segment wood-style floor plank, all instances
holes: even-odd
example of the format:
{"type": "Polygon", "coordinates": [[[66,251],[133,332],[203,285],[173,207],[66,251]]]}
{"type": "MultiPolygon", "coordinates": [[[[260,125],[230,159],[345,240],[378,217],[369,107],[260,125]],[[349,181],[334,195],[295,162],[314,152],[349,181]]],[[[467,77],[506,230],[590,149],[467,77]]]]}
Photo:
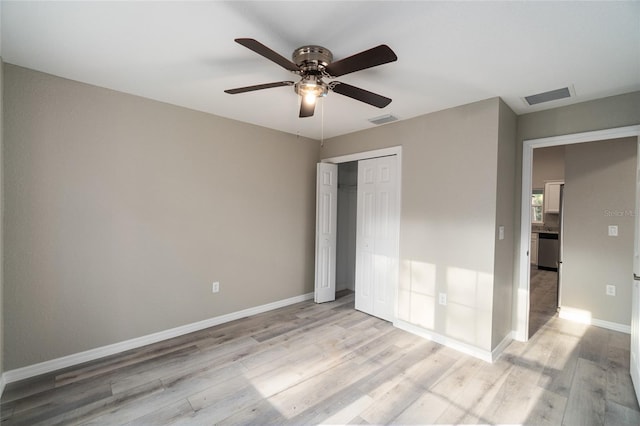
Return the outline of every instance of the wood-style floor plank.
{"type": "Polygon", "coordinates": [[[437,424],[439,419],[452,404],[449,397],[437,395],[431,392],[425,391],[392,421],[395,424],[408,425],[437,424]]]}
{"type": "Polygon", "coordinates": [[[564,417],[563,424],[568,425],[600,425],[604,423],[606,388],[606,369],[601,365],[590,360],[581,358],[577,362],[573,385],[570,392],[564,417]]]}
{"type": "Polygon", "coordinates": [[[386,322],[353,309],[353,293],[343,293],[335,302],[320,304],[305,302],[239,320],[7,386],[0,404],[2,425],[46,425],[267,424],[290,425],[319,424],[387,424],[480,423],[639,425],[640,411],[629,379],[629,336],[620,333],[572,323],[552,317],[541,323],[529,343],[513,342],[495,363],[489,364],[398,329],[386,322]]]}
{"type": "Polygon", "coordinates": [[[529,324],[529,337],[531,337],[555,315],[557,310],[557,290],[558,286],[557,279],[557,272],[538,269],[532,265],[530,280],[530,301],[529,324]]]}
{"type": "Polygon", "coordinates": [[[579,357],[580,339],[574,336],[558,334],[554,333],[556,339],[556,343],[549,356],[537,384],[547,390],[558,394],[562,396],[568,397],[572,384],[576,365],[579,357]]]}
{"type": "Polygon", "coordinates": [[[128,407],[140,407],[141,411],[149,406],[145,402],[164,392],[162,385],[159,381],[154,381],[126,391],[118,395],[114,395],[78,407],[74,409],[66,410],[54,416],[51,416],[42,422],[37,424],[48,425],[89,424],[100,424],[102,422],[92,423],[92,419],[106,414],[110,422],[117,424],[118,415],[125,413],[128,407]]]}
{"type": "Polygon", "coordinates": [[[635,411],[640,411],[640,408],[634,394],[632,381],[629,373],[630,367],[629,363],[630,357],[630,350],[616,347],[609,347],[606,382],[607,382],[607,399],[618,404],[628,407],[635,411]]]}
{"type": "Polygon", "coordinates": [[[612,401],[607,401],[605,411],[605,425],[610,426],[635,426],[640,425],[640,412],[618,404],[612,401]]]}

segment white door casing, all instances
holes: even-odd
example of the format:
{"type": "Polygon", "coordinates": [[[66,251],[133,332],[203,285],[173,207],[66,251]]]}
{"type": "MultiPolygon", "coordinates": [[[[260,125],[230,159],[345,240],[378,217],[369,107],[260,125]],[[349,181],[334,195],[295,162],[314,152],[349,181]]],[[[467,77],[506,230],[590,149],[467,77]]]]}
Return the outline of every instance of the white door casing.
{"type": "MultiPolygon", "coordinates": [[[[638,137],[640,133],[640,125],[592,131],[541,138],[524,140],[522,152],[522,166],[521,207],[520,240],[517,283],[515,301],[514,329],[516,341],[528,341],[529,303],[529,257],[531,230],[531,198],[533,148],[538,148],[614,139],[628,137],[638,137]]],[[[638,320],[637,313],[635,313],[637,322],[638,320]]]]}
{"type": "Polygon", "coordinates": [[[329,163],[317,163],[316,208],[316,247],[314,300],[317,304],[335,300],[336,272],[337,214],[337,187],[338,165],[329,163]]]}
{"type": "Polygon", "coordinates": [[[560,210],[560,214],[559,219],[560,219],[559,242],[559,258],[557,275],[557,304],[556,308],[560,307],[562,302],[562,297],[561,299],[562,291],[563,264],[564,260],[564,201],[564,183],[561,187],[560,210]]]}
{"type": "Polygon", "coordinates": [[[640,137],[638,137],[637,152],[636,190],[635,219],[634,249],[633,268],[632,293],[631,335],[630,360],[630,373],[636,394],[637,400],[640,401],[640,215],[638,214],[640,207],[640,137]]]}
{"type": "Polygon", "coordinates": [[[398,275],[398,257],[399,211],[397,202],[399,194],[396,155],[358,161],[358,196],[356,246],[356,283],[355,308],[362,311],[389,321],[395,320],[395,298],[398,275]]]}

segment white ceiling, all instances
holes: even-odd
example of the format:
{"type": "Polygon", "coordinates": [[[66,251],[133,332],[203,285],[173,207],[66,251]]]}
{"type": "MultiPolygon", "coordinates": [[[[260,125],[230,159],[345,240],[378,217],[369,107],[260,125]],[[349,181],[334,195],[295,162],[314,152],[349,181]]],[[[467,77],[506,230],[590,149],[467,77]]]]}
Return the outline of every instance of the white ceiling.
{"type": "Polygon", "coordinates": [[[332,137],[374,126],[367,119],[389,113],[403,119],[500,95],[517,114],[640,90],[640,2],[454,2],[346,1],[315,1],[287,2],[181,2],[1,1],[1,53],[4,61],[51,74],[316,139],[332,137]],[[254,38],[288,58],[296,47],[308,44],[324,45],[339,59],[383,43],[391,46],[399,61],[340,77],[341,81],[393,98],[393,102],[382,110],[330,92],[312,118],[298,118],[298,98],[289,86],[236,95],[224,94],[224,89],[284,80],[296,80],[292,74],[233,41],[237,37],[254,38]],[[527,108],[521,97],[567,86],[574,85],[576,97],[527,108]]]}

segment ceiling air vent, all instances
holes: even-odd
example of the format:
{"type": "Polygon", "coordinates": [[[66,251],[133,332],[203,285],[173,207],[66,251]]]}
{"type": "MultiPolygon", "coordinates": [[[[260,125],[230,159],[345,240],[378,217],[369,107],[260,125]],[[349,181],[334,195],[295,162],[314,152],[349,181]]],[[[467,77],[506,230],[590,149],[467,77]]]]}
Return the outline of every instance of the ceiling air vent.
{"type": "Polygon", "coordinates": [[[568,87],[558,89],[524,97],[524,101],[530,106],[551,101],[572,97],[573,93],[572,88],[568,87]]]}
{"type": "Polygon", "coordinates": [[[388,114],[368,119],[368,121],[374,124],[379,125],[391,122],[399,120],[398,119],[398,118],[392,115],[388,114]]]}

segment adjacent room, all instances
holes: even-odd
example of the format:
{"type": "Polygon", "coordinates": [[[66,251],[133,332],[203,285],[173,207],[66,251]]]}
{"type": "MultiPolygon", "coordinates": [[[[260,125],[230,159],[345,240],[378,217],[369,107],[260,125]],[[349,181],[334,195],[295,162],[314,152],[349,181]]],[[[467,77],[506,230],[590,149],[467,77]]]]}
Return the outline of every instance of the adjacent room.
{"type": "Polygon", "coordinates": [[[0,419],[3,424],[640,424],[640,160],[640,2],[562,2],[222,1],[180,2],[22,1],[0,0],[0,258],[0,419]]]}

